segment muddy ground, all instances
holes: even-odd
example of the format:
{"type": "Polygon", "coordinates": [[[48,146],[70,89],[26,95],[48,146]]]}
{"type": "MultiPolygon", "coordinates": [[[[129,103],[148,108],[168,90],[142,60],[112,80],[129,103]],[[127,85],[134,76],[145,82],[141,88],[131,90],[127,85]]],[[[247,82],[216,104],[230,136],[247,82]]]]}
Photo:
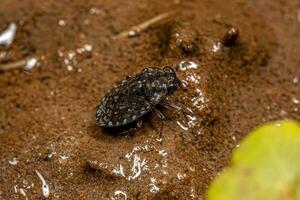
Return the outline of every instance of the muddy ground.
{"type": "Polygon", "coordinates": [[[268,121],[288,118],[300,120],[300,89],[299,85],[300,71],[300,2],[296,0],[284,1],[276,0],[244,1],[240,0],[188,1],[173,0],[163,1],[138,0],[126,1],[89,0],[84,2],[77,0],[54,1],[16,0],[1,0],[0,13],[0,31],[4,30],[12,22],[17,23],[17,35],[11,47],[0,47],[0,64],[4,65],[31,57],[38,59],[38,64],[31,70],[16,69],[0,73],[0,199],[44,199],[47,194],[42,193],[42,182],[37,172],[44,178],[49,188],[49,199],[203,199],[209,184],[228,163],[233,149],[238,148],[239,141],[255,126],[268,121]],[[164,123],[162,138],[159,138],[160,121],[155,114],[145,115],[143,128],[131,134],[120,136],[111,135],[95,125],[95,110],[100,100],[115,82],[148,66],[162,66],[173,65],[184,86],[167,100],[190,110],[187,119],[176,111],[164,110],[168,118],[164,123]],[[115,35],[162,13],[172,11],[173,15],[144,31],[136,37],[113,39],[115,35]],[[226,45],[223,37],[234,26],[240,31],[237,41],[226,45]]]}

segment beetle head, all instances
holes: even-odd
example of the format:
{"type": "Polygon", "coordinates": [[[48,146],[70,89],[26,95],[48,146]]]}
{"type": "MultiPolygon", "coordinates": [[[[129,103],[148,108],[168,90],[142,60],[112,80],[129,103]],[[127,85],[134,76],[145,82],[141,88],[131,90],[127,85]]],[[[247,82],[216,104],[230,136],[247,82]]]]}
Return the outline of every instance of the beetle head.
{"type": "Polygon", "coordinates": [[[168,92],[169,94],[172,93],[179,88],[182,84],[178,77],[177,76],[176,72],[175,71],[172,67],[168,66],[167,66],[163,68],[164,73],[164,77],[167,79],[168,83],[167,82],[168,92]]]}

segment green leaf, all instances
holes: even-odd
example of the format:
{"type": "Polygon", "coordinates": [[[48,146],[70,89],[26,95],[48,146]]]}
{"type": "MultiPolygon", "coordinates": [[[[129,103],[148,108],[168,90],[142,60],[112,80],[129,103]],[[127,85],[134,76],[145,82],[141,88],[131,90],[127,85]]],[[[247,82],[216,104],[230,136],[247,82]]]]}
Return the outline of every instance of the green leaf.
{"type": "Polygon", "coordinates": [[[251,132],[233,153],[230,167],[225,170],[212,184],[209,188],[207,198],[209,200],[257,200],[292,200],[296,199],[300,200],[300,124],[294,121],[286,120],[287,121],[275,122],[264,125],[251,132]]]}

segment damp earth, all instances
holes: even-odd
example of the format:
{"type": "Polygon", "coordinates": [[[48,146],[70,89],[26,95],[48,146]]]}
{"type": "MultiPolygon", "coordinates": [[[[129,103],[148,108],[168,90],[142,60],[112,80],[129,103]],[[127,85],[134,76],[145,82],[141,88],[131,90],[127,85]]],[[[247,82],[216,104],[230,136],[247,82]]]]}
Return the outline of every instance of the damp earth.
{"type": "Polygon", "coordinates": [[[209,184],[228,164],[232,150],[239,147],[239,143],[250,130],[262,123],[275,120],[289,118],[300,121],[300,57],[300,4],[298,0],[282,1],[244,1],[240,0],[186,1],[177,0],[157,1],[136,0],[126,1],[89,0],[84,2],[77,0],[54,1],[16,0],[1,0],[0,13],[0,34],[8,30],[0,40],[0,67],[16,69],[0,71],[0,199],[194,199],[204,199],[209,184]],[[129,75],[135,74],[149,66],[176,66],[176,72],[183,86],[166,99],[188,110],[186,117],[174,110],[164,109],[165,118],[162,137],[159,133],[160,120],[152,111],[145,115],[142,128],[133,133],[121,136],[109,134],[95,124],[96,107],[107,92],[120,80],[129,75]],[[146,21],[170,12],[169,16],[143,29],[130,29],[146,21]],[[124,31],[128,31],[128,35],[120,36],[124,31]]]}

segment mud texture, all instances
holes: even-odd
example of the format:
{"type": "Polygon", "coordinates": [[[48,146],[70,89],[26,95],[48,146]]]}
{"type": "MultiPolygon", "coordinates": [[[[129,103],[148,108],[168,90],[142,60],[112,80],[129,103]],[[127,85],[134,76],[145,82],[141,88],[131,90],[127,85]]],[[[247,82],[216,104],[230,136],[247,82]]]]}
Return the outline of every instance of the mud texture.
{"type": "Polygon", "coordinates": [[[232,151],[252,128],[264,122],[287,118],[300,120],[300,56],[300,4],[298,0],[282,1],[250,1],[234,0],[230,1],[216,0],[212,1],[174,0],[158,1],[86,0],[43,1],[29,0],[1,0],[0,13],[0,31],[4,30],[11,22],[15,22],[18,28],[15,40],[11,47],[0,46],[0,65],[33,57],[38,59],[38,65],[30,70],[16,69],[0,73],[0,199],[44,199],[41,182],[36,170],[44,177],[50,192],[48,199],[204,199],[208,185],[228,163],[232,151]],[[163,110],[168,119],[164,121],[163,138],[159,138],[160,119],[151,113],[143,119],[143,127],[136,132],[120,136],[111,134],[96,126],[94,117],[96,108],[103,96],[117,81],[146,67],[156,66],[161,68],[172,64],[184,86],[167,100],[189,110],[187,120],[179,111],[163,110]],[[172,17],[158,23],[134,37],[112,39],[115,35],[162,13],[171,11],[175,13],[172,17]]]}

